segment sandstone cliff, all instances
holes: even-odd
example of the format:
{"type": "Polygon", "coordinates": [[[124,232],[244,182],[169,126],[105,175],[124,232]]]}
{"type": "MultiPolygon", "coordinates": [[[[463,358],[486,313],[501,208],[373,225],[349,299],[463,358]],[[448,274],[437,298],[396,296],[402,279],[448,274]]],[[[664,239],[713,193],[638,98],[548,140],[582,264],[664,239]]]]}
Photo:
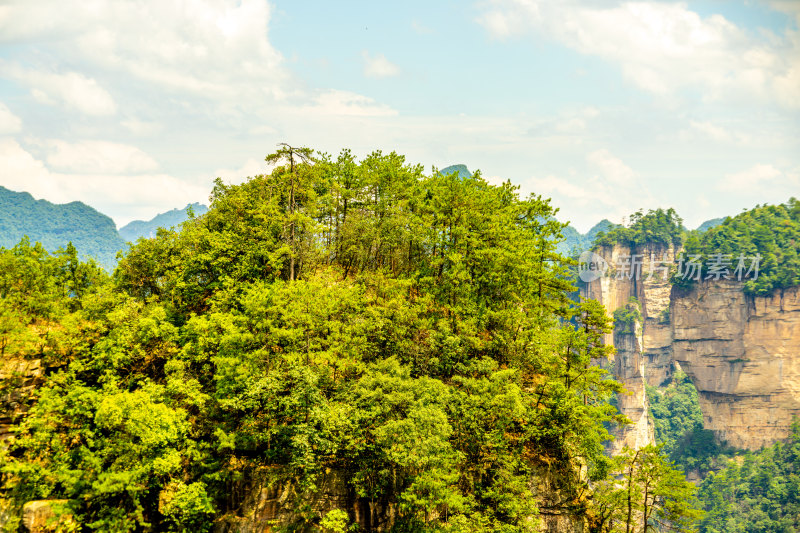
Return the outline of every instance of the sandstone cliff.
{"type": "Polygon", "coordinates": [[[11,427],[13,422],[23,415],[28,406],[28,398],[37,386],[43,381],[44,369],[40,359],[25,359],[6,355],[0,362],[0,447],[5,440],[12,438],[11,427]]]}
{"type": "Polygon", "coordinates": [[[625,445],[637,447],[653,441],[644,384],[658,386],[669,380],[677,367],[686,371],[698,390],[706,428],[712,430],[719,439],[733,446],[754,450],[788,436],[793,415],[800,415],[800,286],[777,292],[769,297],[751,297],[743,294],[741,282],[724,280],[700,282],[690,290],[674,289],[662,275],[649,276],[649,259],[671,262],[678,252],[671,247],[645,246],[635,249],[617,245],[600,248],[597,252],[612,268],[605,276],[584,285],[580,291],[583,297],[596,299],[605,306],[610,316],[633,296],[640,302],[642,319],[634,334],[617,332],[606,337],[617,349],[616,359],[609,364],[615,376],[631,394],[620,398],[619,409],[632,420],[633,425],[618,431],[611,452],[625,445]],[[633,254],[640,254],[644,265],[640,274],[613,270],[633,254]]]}
{"type": "Polygon", "coordinates": [[[672,337],[668,316],[670,308],[670,285],[665,273],[654,266],[673,261],[676,253],[674,247],[646,246],[636,249],[625,246],[617,245],[611,247],[601,247],[597,252],[611,268],[606,275],[584,285],[581,290],[582,297],[595,299],[605,306],[608,316],[612,317],[615,310],[624,307],[632,297],[639,302],[642,319],[635,324],[632,332],[624,333],[618,330],[606,337],[606,341],[616,347],[614,360],[608,362],[608,367],[629,393],[618,397],[618,407],[633,423],[629,426],[615,431],[615,441],[610,444],[610,451],[615,454],[625,446],[639,448],[654,442],[654,432],[646,397],[645,384],[658,386],[670,379],[674,370],[672,351],[672,337]],[[635,254],[641,267],[624,266],[635,254]]]}
{"type": "Polygon", "coordinates": [[[691,378],[698,390],[705,427],[732,446],[754,450],[786,437],[789,433],[793,416],[800,415],[800,287],[779,291],[769,297],[751,297],[744,294],[738,281],[706,281],[690,291],[673,290],[671,313],[673,324],[673,344],[674,358],[691,378]]]}

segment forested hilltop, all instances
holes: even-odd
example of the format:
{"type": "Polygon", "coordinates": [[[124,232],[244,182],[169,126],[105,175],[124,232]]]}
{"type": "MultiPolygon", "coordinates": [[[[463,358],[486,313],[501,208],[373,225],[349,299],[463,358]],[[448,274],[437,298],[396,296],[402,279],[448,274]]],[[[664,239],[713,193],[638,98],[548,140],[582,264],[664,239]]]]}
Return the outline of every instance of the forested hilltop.
{"type": "Polygon", "coordinates": [[[761,205],[732,217],[710,222],[693,231],[687,231],[675,210],[656,209],[634,213],[627,227],[616,226],[598,237],[593,250],[620,268],[605,280],[585,283],[583,296],[593,296],[611,306],[616,323],[614,342],[622,353],[630,354],[624,365],[614,367],[616,375],[627,377],[626,388],[639,383],[643,393],[631,404],[644,423],[652,422],[652,437],[666,456],[700,486],[698,497],[706,515],[697,523],[700,533],[787,533],[800,530],[800,432],[793,418],[800,410],[794,391],[799,379],[790,369],[797,363],[800,317],[800,202],[792,197],[781,205],[761,205]],[[623,262],[636,254],[647,263],[652,252],[658,261],[663,253],[669,272],[649,279],[648,265],[636,276],[623,262]],[[740,256],[759,259],[758,273],[740,278],[734,273],[740,256]],[[686,265],[690,260],[699,266],[690,276],[686,265]],[[636,343],[624,343],[639,334],[636,343]],[[714,265],[728,268],[713,272],[714,265]]]}
{"type": "Polygon", "coordinates": [[[78,260],[73,248],[53,255],[25,242],[1,252],[0,292],[4,363],[37,358],[47,370],[41,385],[21,403],[11,439],[0,451],[2,494],[9,508],[7,528],[15,528],[25,502],[48,499],[54,521],[81,531],[208,531],[213,527],[243,530],[251,492],[271,487],[285,494],[279,526],[287,531],[346,531],[356,522],[366,531],[539,531],[545,521],[564,518],[591,531],[690,530],[692,487],[651,447],[611,459],[602,453],[607,424],[624,423],[608,400],[621,389],[593,360],[609,355],[601,337],[610,330],[609,320],[597,302],[574,303],[568,261],[555,252],[562,228],[549,201],[536,196],[521,198],[512,184],[492,185],[476,175],[426,173],[397,154],[374,153],[359,162],[346,150],[335,158],[286,146],[266,158],[276,169],[234,187],[217,181],[208,213],[132,246],[111,277],[78,260]],[[347,479],[348,498],[369,511],[368,521],[358,517],[350,504],[321,510],[313,496],[333,471],[347,479]]]}

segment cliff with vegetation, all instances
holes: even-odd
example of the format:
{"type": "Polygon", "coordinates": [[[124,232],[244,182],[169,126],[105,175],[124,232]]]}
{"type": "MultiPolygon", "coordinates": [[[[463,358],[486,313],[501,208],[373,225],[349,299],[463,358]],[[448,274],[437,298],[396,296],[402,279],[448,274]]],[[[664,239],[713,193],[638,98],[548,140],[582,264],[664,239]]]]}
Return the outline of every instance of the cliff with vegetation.
{"type": "MultiPolygon", "coordinates": [[[[800,205],[793,199],[785,205],[760,207],[727,220],[703,233],[695,232],[686,235],[674,214],[656,211],[635,217],[630,228],[618,228],[599,237],[595,251],[613,268],[606,275],[583,286],[582,295],[603,302],[610,316],[623,316],[633,297],[640,308],[641,317],[628,315],[628,323],[617,320],[614,336],[610,340],[617,348],[618,365],[613,372],[632,394],[619,402],[620,410],[635,421],[644,419],[648,407],[641,383],[657,386],[668,382],[676,368],[684,369],[698,390],[705,428],[711,430],[720,441],[735,447],[755,450],[789,436],[793,416],[800,415],[800,319],[798,243],[800,239],[800,205]],[[739,254],[761,258],[760,272],[737,280],[733,272],[739,254]],[[707,265],[694,276],[685,277],[675,272],[678,257],[694,257],[699,264],[707,265]],[[730,279],[719,279],[707,269],[717,253],[728,254],[730,279]],[[671,279],[648,275],[650,257],[671,268],[671,279]],[[641,275],[617,270],[636,253],[644,260],[641,275]]],[[[637,430],[624,428],[622,437],[630,444],[642,441],[647,432],[643,421],[637,430]]]]}
{"type": "Polygon", "coordinates": [[[740,283],[733,281],[705,282],[689,291],[676,290],[672,305],[674,358],[691,378],[698,389],[705,427],[711,430],[722,440],[735,447],[755,450],[789,436],[793,417],[800,415],[800,288],[795,287],[778,291],[769,296],[748,296],[743,291],[740,283]]]}

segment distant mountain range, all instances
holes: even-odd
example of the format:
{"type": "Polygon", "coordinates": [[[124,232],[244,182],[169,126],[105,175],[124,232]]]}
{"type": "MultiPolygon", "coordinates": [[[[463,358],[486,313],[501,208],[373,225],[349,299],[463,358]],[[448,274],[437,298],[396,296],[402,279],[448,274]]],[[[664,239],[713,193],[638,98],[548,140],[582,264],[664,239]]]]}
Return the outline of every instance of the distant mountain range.
{"type": "Polygon", "coordinates": [[[39,242],[49,251],[55,251],[72,242],[82,256],[91,257],[110,272],[116,265],[116,252],[126,249],[126,241],[134,241],[141,237],[154,237],[157,227],[175,227],[187,219],[189,207],[198,215],[205,213],[208,209],[205,205],[194,203],[180,210],[176,209],[158,215],[149,221],[134,221],[117,231],[114,220],[85,204],[77,201],[65,204],[54,204],[45,200],[36,200],[28,192],[16,192],[0,186],[0,246],[10,248],[17,245],[26,234],[31,242],[39,242]]]}
{"type": "Polygon", "coordinates": [[[599,232],[606,232],[615,225],[607,219],[603,219],[592,227],[587,233],[582,234],[573,227],[568,225],[562,231],[565,240],[558,244],[557,250],[560,254],[567,255],[572,255],[576,252],[581,252],[590,249],[599,232]]]}
{"type": "Polygon", "coordinates": [[[723,223],[726,217],[721,218],[716,218],[708,220],[702,223],[697,229],[698,232],[704,232],[710,229],[723,223]]]}
{"type": "MultiPolygon", "coordinates": [[[[160,227],[167,228],[175,227],[189,218],[189,209],[197,216],[207,213],[209,207],[198,203],[188,205],[182,209],[175,209],[162,213],[147,221],[136,220],[117,230],[112,219],[89,206],[78,201],[65,204],[54,204],[45,200],[35,200],[28,192],[15,192],[0,186],[0,246],[7,248],[14,247],[26,234],[31,242],[40,242],[48,251],[54,251],[72,242],[82,255],[95,258],[99,264],[111,272],[116,265],[116,252],[126,249],[126,242],[134,242],[140,238],[153,238],[160,227]]],[[[590,248],[598,233],[607,231],[615,225],[604,218],[583,235],[569,224],[562,232],[565,240],[558,244],[557,251],[564,255],[571,255],[590,248]]],[[[445,176],[456,172],[461,179],[471,177],[472,173],[461,163],[443,168],[439,172],[445,176]]],[[[702,232],[722,223],[725,218],[716,218],[704,222],[696,230],[702,232]]]]}
{"type": "Polygon", "coordinates": [[[194,203],[188,205],[182,209],[174,209],[160,214],[148,221],[135,220],[119,229],[119,234],[125,241],[134,242],[140,237],[149,238],[155,237],[158,228],[168,228],[175,227],[189,218],[188,212],[190,208],[195,216],[200,216],[208,211],[208,207],[199,203],[194,203]]]}
{"type": "Polygon", "coordinates": [[[39,242],[50,252],[67,245],[70,240],[80,253],[94,257],[104,268],[112,268],[116,263],[115,254],[125,246],[125,242],[120,236],[112,219],[89,206],[78,201],[65,204],[54,204],[45,200],[36,200],[28,192],[15,192],[0,186],[0,246],[11,248],[20,242],[26,234],[31,242],[39,242]]]}

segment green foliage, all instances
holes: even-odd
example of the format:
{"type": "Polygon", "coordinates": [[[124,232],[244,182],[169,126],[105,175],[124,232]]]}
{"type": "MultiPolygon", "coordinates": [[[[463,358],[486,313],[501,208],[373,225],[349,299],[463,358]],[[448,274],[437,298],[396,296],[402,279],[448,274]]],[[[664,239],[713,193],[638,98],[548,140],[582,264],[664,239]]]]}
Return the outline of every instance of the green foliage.
{"type": "Polygon", "coordinates": [[[707,512],[698,529],[702,533],[743,533],[747,532],[788,533],[800,530],[800,427],[795,420],[791,439],[786,443],[777,443],[758,452],[746,454],[740,461],[732,461],[723,469],[708,476],[700,486],[699,495],[707,512]]]}
{"type": "Polygon", "coordinates": [[[647,396],[654,425],[656,443],[662,445],[664,454],[687,473],[693,471],[702,477],[711,471],[721,468],[729,459],[739,451],[717,443],[711,431],[703,429],[703,417],[700,409],[697,389],[685,373],[678,370],[670,383],[659,389],[650,386],[646,387],[647,396]]]}
{"type": "Polygon", "coordinates": [[[684,474],[665,459],[661,447],[649,445],[638,450],[632,450],[626,447],[620,455],[613,460],[612,471],[615,475],[598,482],[594,488],[595,512],[590,523],[592,533],[642,533],[663,531],[694,532],[694,524],[702,515],[695,496],[696,487],[684,479],[684,474]]]}
{"type": "Polygon", "coordinates": [[[335,509],[330,511],[324,516],[320,522],[320,526],[325,533],[345,533],[347,530],[347,525],[349,521],[349,517],[346,511],[339,509],[335,509]]]}
{"type": "MultiPolygon", "coordinates": [[[[3,280],[15,304],[58,319],[62,329],[52,340],[64,359],[43,385],[0,466],[5,491],[18,503],[39,498],[67,498],[72,514],[86,529],[200,531],[214,518],[238,511],[258,478],[290,489],[287,504],[300,525],[340,530],[347,524],[341,514],[321,516],[309,508],[307,499],[331,471],[341,472],[357,496],[395,508],[396,531],[533,531],[539,510],[530,485],[538,465],[557,465],[566,480],[557,489],[571,513],[586,509],[587,482],[575,473],[584,464],[591,479],[600,480],[610,471],[602,443],[610,437],[602,423],[623,421],[608,400],[622,389],[595,362],[610,353],[601,341],[611,326],[600,304],[570,300],[569,262],[555,251],[562,228],[549,202],[535,196],[521,199],[512,184],[490,185],[479,175],[435,174],[428,176],[396,154],[375,152],[359,162],[346,150],[336,158],[285,145],[266,159],[275,165],[271,173],[234,186],[216,182],[210,211],[175,230],[159,230],[155,238],[137,242],[120,262],[112,282],[95,284],[80,264],[32,277],[31,286],[69,287],[63,300],[49,301],[13,277],[3,280]]],[[[35,263],[44,251],[28,246],[23,256],[35,263]]]]}
{"type": "MultiPolygon", "coordinates": [[[[775,291],[800,284],[800,201],[792,197],[786,204],[759,206],[736,216],[726,218],[721,224],[702,233],[692,232],[685,243],[684,257],[696,257],[706,267],[717,254],[727,255],[730,263],[730,277],[734,278],[733,272],[738,265],[739,256],[751,257],[760,256],[758,276],[749,276],[744,284],[744,292],[755,295],[767,295],[775,291]]],[[[673,276],[673,283],[684,286],[690,286],[696,281],[673,276]]],[[[700,274],[702,280],[708,275],[705,267],[700,274]]],[[[750,266],[751,260],[747,259],[746,267],[750,266]]]]}
{"type": "Polygon", "coordinates": [[[164,516],[167,530],[184,533],[209,531],[215,512],[212,499],[207,495],[205,484],[201,482],[197,482],[187,485],[180,481],[174,481],[161,492],[159,504],[159,511],[164,516]]]}
{"type": "Polygon", "coordinates": [[[647,244],[659,244],[667,246],[672,245],[679,246],[683,241],[685,230],[682,224],[682,220],[672,208],[665,210],[660,208],[655,210],[649,210],[646,214],[641,210],[631,215],[628,227],[616,226],[606,232],[600,232],[594,242],[595,248],[602,246],[611,246],[615,244],[621,244],[632,248],[638,245],[647,244]]]}
{"type": "Polygon", "coordinates": [[[640,303],[636,297],[630,297],[625,306],[617,309],[613,312],[613,316],[615,329],[615,333],[620,334],[636,334],[636,324],[642,324],[642,316],[640,303]]]}

